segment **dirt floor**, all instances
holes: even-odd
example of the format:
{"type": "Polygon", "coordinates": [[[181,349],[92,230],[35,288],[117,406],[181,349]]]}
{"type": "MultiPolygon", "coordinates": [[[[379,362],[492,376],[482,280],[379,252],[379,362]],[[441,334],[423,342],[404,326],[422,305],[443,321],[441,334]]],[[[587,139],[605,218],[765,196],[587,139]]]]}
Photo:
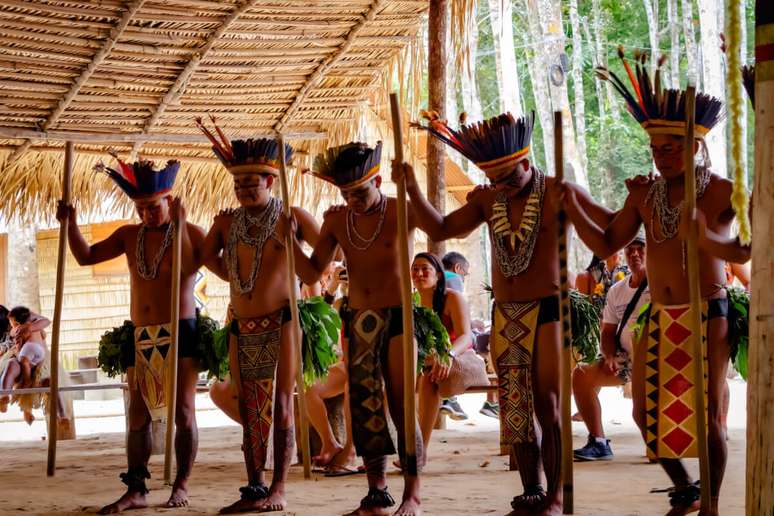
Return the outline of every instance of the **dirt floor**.
{"type": "MultiPolygon", "coordinates": [[[[45,477],[46,442],[9,440],[14,423],[0,423],[0,514],[76,514],[95,511],[118,496],[123,488],[117,474],[125,469],[124,434],[115,432],[115,421],[109,424],[114,433],[91,433],[115,418],[102,418],[100,426],[83,418],[78,424],[80,438],[59,444],[56,477],[45,477]]],[[[517,473],[507,471],[507,457],[497,455],[497,421],[478,414],[484,395],[466,395],[460,399],[471,418],[467,421],[451,422],[448,429],[435,431],[430,448],[430,460],[423,477],[423,509],[429,515],[506,514],[510,499],[521,491],[517,473]]],[[[643,444],[627,413],[630,404],[616,389],[604,389],[602,397],[605,424],[616,456],[612,462],[575,464],[575,515],[662,515],[668,510],[667,495],[649,493],[650,489],[667,487],[669,481],[657,465],[648,464],[643,455],[643,444]]],[[[184,509],[165,509],[157,507],[168,497],[168,489],[162,485],[162,455],[151,458],[150,509],[130,513],[137,516],[162,513],[189,514],[214,514],[221,507],[235,500],[238,494],[237,488],[245,483],[243,460],[240,450],[241,432],[236,426],[215,426],[227,423],[212,411],[204,410],[199,417],[201,422],[199,454],[191,482],[191,507],[184,509]]],[[[365,477],[361,475],[330,479],[317,474],[313,480],[304,481],[301,468],[295,465],[290,473],[288,514],[327,516],[341,514],[355,507],[365,492],[365,477]]],[[[722,494],[721,515],[744,515],[744,384],[733,382],[728,468],[722,494]]],[[[389,477],[390,490],[397,499],[402,485],[401,478],[394,470],[389,477]]],[[[574,423],[574,439],[576,448],[585,442],[586,431],[582,423],[574,423]]]]}

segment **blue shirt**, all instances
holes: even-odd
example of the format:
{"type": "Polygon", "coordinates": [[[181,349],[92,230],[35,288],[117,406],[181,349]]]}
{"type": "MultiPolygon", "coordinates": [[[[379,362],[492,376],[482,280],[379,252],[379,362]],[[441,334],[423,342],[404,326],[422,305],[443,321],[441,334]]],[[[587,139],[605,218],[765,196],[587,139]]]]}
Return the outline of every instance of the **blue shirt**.
{"type": "Polygon", "coordinates": [[[446,286],[449,289],[455,290],[460,292],[464,291],[463,281],[462,276],[456,273],[449,271],[444,271],[446,286]]]}

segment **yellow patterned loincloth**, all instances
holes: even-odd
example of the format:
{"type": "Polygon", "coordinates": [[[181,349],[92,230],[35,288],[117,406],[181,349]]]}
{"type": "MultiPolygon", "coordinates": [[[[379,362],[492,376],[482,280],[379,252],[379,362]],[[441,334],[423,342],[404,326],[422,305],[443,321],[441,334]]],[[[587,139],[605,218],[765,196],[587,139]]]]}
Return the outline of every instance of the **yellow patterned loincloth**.
{"type": "Polygon", "coordinates": [[[171,343],[170,324],[139,326],[135,327],[135,360],[134,381],[132,387],[139,391],[145,403],[152,420],[164,420],[166,416],[166,408],[167,402],[166,395],[167,379],[169,360],[169,351],[171,343]]]}
{"type": "MultiPolygon", "coordinates": [[[[653,303],[646,325],[647,345],[645,372],[646,418],[646,444],[649,458],[698,458],[696,409],[694,377],[695,373],[694,334],[691,328],[691,314],[690,305],[673,305],[669,306],[653,303]]],[[[707,384],[708,374],[706,332],[708,302],[702,303],[702,336],[701,334],[704,365],[704,388],[705,409],[707,405],[707,384]]]]}

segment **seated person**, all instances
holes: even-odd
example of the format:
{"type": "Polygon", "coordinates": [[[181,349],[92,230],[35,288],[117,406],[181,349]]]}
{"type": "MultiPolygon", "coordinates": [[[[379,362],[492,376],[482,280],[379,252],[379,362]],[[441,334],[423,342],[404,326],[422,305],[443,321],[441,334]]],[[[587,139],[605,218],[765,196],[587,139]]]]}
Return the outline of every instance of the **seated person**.
{"type": "Polygon", "coordinates": [[[574,458],[581,461],[612,460],[613,453],[605,436],[601,419],[601,408],[598,397],[599,389],[604,386],[614,386],[623,385],[630,381],[631,363],[629,357],[633,355],[631,326],[636,321],[642,306],[650,301],[645,268],[645,239],[638,236],[625,249],[625,254],[630,274],[616,283],[609,289],[603,310],[601,336],[601,348],[602,356],[594,363],[580,365],[574,369],[572,377],[574,395],[578,409],[589,431],[588,442],[583,448],[574,450],[574,458]]]}
{"type": "MultiPolygon", "coordinates": [[[[421,304],[435,311],[449,334],[452,346],[451,353],[453,361],[465,352],[473,348],[472,332],[468,305],[460,292],[446,288],[444,270],[438,258],[428,253],[420,253],[415,256],[411,270],[412,281],[419,294],[421,304]]],[[[431,353],[426,357],[423,369],[417,381],[419,421],[425,450],[427,449],[432,431],[439,412],[441,399],[439,392],[439,385],[448,380],[451,374],[460,374],[460,368],[445,365],[435,360],[431,353]]],[[[483,361],[478,359],[481,369],[485,367],[483,361]]]]}

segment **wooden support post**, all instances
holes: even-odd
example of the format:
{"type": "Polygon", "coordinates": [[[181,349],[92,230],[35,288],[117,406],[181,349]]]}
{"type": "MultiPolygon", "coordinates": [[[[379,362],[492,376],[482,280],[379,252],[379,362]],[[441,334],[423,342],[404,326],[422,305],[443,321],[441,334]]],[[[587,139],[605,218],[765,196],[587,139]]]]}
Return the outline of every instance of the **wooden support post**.
{"type": "Polygon", "coordinates": [[[170,363],[167,375],[167,410],[166,433],[164,455],[164,481],[166,485],[172,485],[172,453],[174,448],[173,443],[175,428],[176,400],[177,390],[178,364],[179,313],[180,300],[182,245],[183,233],[187,228],[181,225],[181,220],[178,213],[171,222],[176,225],[172,248],[172,277],[170,297],[170,323],[171,329],[169,353],[170,363]]]}
{"type": "MultiPolygon", "coordinates": [[[[449,33],[447,15],[449,0],[430,0],[429,5],[428,34],[428,109],[437,112],[442,120],[446,115],[446,79],[447,57],[447,40],[449,33]]],[[[426,170],[427,188],[427,197],[430,203],[441,213],[445,213],[445,164],[446,152],[445,145],[435,138],[427,137],[427,166],[426,170]]],[[[434,242],[428,239],[428,251],[435,254],[440,258],[445,254],[445,242],[434,242]]]]}
{"type": "Polygon", "coordinates": [[[702,307],[700,280],[697,226],[692,216],[696,206],[695,157],[694,151],[696,87],[689,82],[686,92],[686,110],[685,167],[685,194],[684,207],[686,215],[691,217],[690,228],[686,244],[686,261],[690,301],[690,325],[694,338],[693,354],[695,362],[693,384],[698,387],[694,389],[696,394],[695,403],[696,408],[697,440],[700,468],[701,492],[701,506],[703,511],[708,511],[710,507],[710,469],[707,442],[707,428],[705,394],[704,360],[701,313],[702,307]]]}
{"type": "MultiPolygon", "coordinates": [[[[51,476],[55,475],[59,392],[59,348],[61,332],[61,322],[67,243],[67,232],[68,222],[77,223],[77,221],[64,220],[60,225],[58,245],[56,283],[52,332],[50,364],[50,387],[48,401],[48,442],[47,475],[51,476]]],[[[74,160],[74,143],[69,141],[65,144],[65,155],[62,185],[62,200],[65,205],[70,204],[70,191],[72,171],[74,160]]]]}
{"type": "MultiPolygon", "coordinates": [[[[558,250],[560,281],[560,317],[562,333],[562,362],[560,383],[561,387],[561,461],[563,496],[563,514],[573,514],[574,508],[571,402],[571,377],[573,364],[572,357],[572,341],[568,275],[568,238],[566,213],[562,209],[558,213],[558,250]]],[[[560,182],[564,180],[564,167],[562,117],[562,111],[555,111],[554,116],[554,143],[555,179],[560,182]]]]}
{"type": "MultiPolygon", "coordinates": [[[[397,210],[399,255],[401,278],[401,290],[403,333],[404,410],[405,434],[405,472],[410,476],[418,476],[416,445],[416,413],[415,402],[416,352],[414,342],[413,309],[411,291],[408,220],[405,177],[397,183],[397,210]]],[[[403,164],[402,133],[402,124],[400,106],[397,94],[391,92],[390,101],[395,152],[395,160],[403,164]]]]}
{"type": "MultiPolygon", "coordinates": [[[[292,235],[288,235],[286,239],[286,256],[288,267],[288,283],[292,324],[291,329],[293,336],[293,341],[298,357],[296,385],[298,396],[298,406],[299,412],[298,419],[300,423],[300,437],[304,475],[305,479],[311,479],[311,454],[309,438],[309,426],[305,395],[305,390],[303,373],[302,338],[298,308],[297,289],[298,280],[296,274],[292,235]]],[[[291,218],[291,209],[288,185],[284,137],[280,134],[277,139],[279,147],[280,167],[280,182],[284,213],[287,218],[291,218]]]]}
{"type": "Polygon", "coordinates": [[[774,246],[774,51],[774,11],[770,0],[757,0],[755,13],[756,27],[755,112],[755,158],[752,254],[752,274],[750,312],[749,369],[747,389],[747,411],[746,516],[769,514],[774,505],[774,429],[771,424],[771,408],[774,404],[774,307],[774,259],[771,251],[774,246]]]}

